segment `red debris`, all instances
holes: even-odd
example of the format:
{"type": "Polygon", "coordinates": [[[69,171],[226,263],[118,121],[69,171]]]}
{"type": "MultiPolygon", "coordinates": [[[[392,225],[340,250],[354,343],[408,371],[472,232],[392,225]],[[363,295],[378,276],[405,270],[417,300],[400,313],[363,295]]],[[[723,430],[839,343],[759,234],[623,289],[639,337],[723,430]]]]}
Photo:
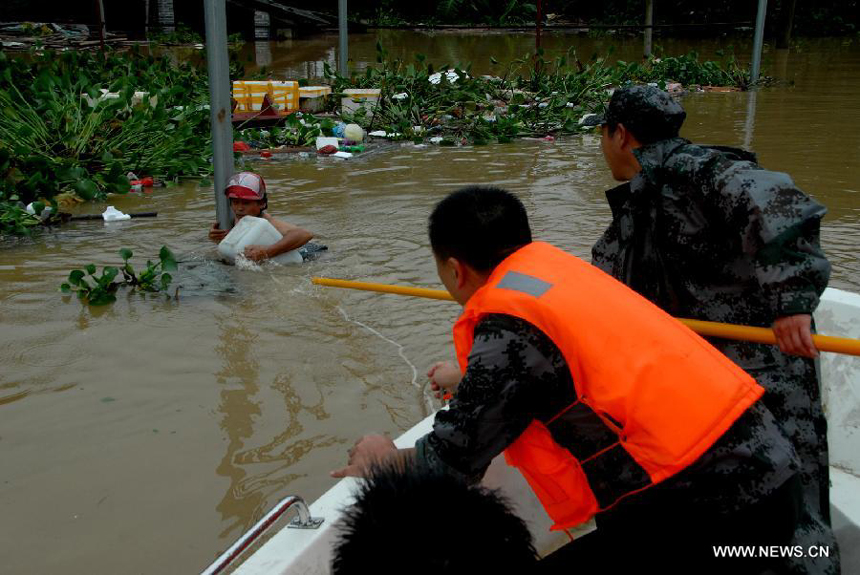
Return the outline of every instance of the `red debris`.
{"type": "MultiPolygon", "coordinates": [[[[151,188],[154,184],[153,177],[145,177],[140,179],[134,180],[130,180],[130,186],[131,184],[130,192],[140,192],[145,188],[151,188]]],[[[150,192],[153,190],[149,189],[146,191],[150,192]]]]}
{"type": "Polygon", "coordinates": [[[336,153],[339,149],[337,147],[329,144],[324,146],[319,149],[318,150],[318,154],[327,155],[336,153]]]}
{"type": "Polygon", "coordinates": [[[233,152],[243,152],[251,150],[251,146],[243,141],[234,141],[233,146],[233,152]]]}
{"type": "Polygon", "coordinates": [[[272,157],[272,153],[269,151],[261,151],[260,154],[260,156],[264,158],[268,158],[272,157]]]}

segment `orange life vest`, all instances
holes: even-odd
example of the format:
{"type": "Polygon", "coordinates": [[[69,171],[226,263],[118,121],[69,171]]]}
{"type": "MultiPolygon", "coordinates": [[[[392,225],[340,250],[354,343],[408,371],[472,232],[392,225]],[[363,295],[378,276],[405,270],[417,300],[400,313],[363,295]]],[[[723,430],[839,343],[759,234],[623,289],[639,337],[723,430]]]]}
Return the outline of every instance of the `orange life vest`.
{"type": "Polygon", "coordinates": [[[505,452],[507,463],[520,469],[554,522],[553,529],[565,529],[584,522],[625,497],[665,480],[694,462],[763,394],[763,388],[751,377],[688,328],[620,282],[591,265],[548,244],[536,242],[517,250],[493,271],[486,284],[472,295],[454,327],[454,341],[461,369],[465,372],[477,322],[486,314],[505,314],[523,319],[547,335],[560,350],[569,367],[576,390],[576,401],[547,421],[535,420],[505,452]]]}

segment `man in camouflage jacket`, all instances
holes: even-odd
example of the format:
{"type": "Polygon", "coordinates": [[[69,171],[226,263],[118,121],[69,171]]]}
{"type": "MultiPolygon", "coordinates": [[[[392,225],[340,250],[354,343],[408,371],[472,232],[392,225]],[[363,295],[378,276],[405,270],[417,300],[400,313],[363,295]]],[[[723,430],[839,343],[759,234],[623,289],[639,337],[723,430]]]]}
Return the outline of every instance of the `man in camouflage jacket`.
{"type": "MultiPolygon", "coordinates": [[[[829,545],[836,552],[829,516],[829,481],[826,419],[823,414],[811,316],[828,281],[830,266],[819,246],[819,226],[826,209],[797,188],[787,174],[768,171],[757,165],[753,154],[734,148],[695,145],[677,136],[686,115],[681,106],[666,93],[650,86],[634,86],[615,90],[605,114],[585,119],[588,124],[602,126],[601,148],[615,180],[627,182],[605,193],[612,211],[612,222],[593,249],[593,263],[677,317],[774,328],[779,347],[713,338],[710,342],[752,375],[767,389],[763,402],[774,415],[784,434],[791,440],[801,460],[804,501],[801,525],[795,535],[796,545],[829,545]]],[[[803,559],[797,566],[801,573],[838,572],[838,560],[803,559]]]]}

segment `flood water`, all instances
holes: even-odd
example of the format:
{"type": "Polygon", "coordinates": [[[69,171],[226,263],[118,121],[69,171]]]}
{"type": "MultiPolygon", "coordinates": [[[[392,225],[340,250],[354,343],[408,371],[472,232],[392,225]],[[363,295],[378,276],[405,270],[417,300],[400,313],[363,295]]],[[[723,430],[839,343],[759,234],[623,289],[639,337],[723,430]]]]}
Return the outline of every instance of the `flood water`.
{"type": "MultiPolygon", "coordinates": [[[[122,211],[159,211],[158,218],[116,223],[76,222],[39,238],[0,244],[0,571],[8,574],[179,573],[199,571],[284,495],[299,494],[311,501],[334,484],[327,471],[342,465],[356,436],[371,431],[399,434],[428,413],[424,372],[433,361],[453,358],[450,327],[458,312],[456,304],[311,286],[312,275],[440,288],[426,238],[426,218],[434,203],[459,186],[472,183],[500,185],[519,194],[529,211],[535,235],[585,258],[610,218],[602,192],[613,185],[594,134],[480,147],[442,148],[396,144],[349,160],[296,158],[248,163],[268,180],[271,213],[313,231],[330,249],[320,260],[301,266],[242,270],[212,263],[215,251],[205,233],[214,216],[213,190],[194,182],[111,200],[122,211]],[[84,264],[117,265],[119,248],[132,248],[138,267],[164,244],[172,248],[182,262],[180,299],[121,294],[114,305],[90,309],[56,291],[70,270],[84,264]]],[[[796,83],[755,93],[695,94],[682,100],[689,117],[681,134],[695,141],[752,147],[766,168],[790,172],[798,184],[830,208],[823,226],[823,245],[834,266],[831,286],[860,292],[860,43],[832,39],[805,42],[787,55],[766,55],[766,70],[796,83]]],[[[490,73],[489,55],[503,61],[524,54],[534,42],[529,34],[433,34],[387,31],[351,37],[351,56],[358,68],[373,60],[378,36],[394,55],[418,48],[433,62],[472,61],[475,73],[490,73]]],[[[251,57],[287,78],[322,74],[322,61],[334,62],[336,37],[246,46],[251,57]]],[[[582,56],[618,43],[617,57],[636,59],[640,41],[550,34],[544,40],[549,56],[576,44],[582,56]]],[[[663,41],[669,54],[695,48],[707,57],[728,40],[663,41]]],[[[102,212],[104,204],[83,206],[86,213],[102,212]]],[[[740,55],[748,52],[743,41],[734,41],[740,55]]]]}

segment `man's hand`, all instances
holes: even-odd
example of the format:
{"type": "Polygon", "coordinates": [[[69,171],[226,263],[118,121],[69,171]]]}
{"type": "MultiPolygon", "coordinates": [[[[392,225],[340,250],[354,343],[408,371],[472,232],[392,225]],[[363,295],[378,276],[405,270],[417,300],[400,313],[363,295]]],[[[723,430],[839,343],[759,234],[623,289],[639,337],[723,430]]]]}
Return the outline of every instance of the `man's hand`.
{"type": "Polygon", "coordinates": [[[811,325],[811,316],[806,313],[778,318],[773,324],[772,328],[776,337],[777,344],[783,353],[815,358],[819,355],[812,338],[811,325]]]}
{"type": "Polygon", "coordinates": [[[209,239],[214,242],[218,242],[222,241],[229,231],[225,230],[220,230],[217,222],[210,227],[208,235],[209,239]]]}
{"type": "Polygon", "coordinates": [[[356,441],[354,445],[348,452],[349,457],[347,466],[329,473],[333,477],[340,478],[348,476],[363,477],[371,465],[381,463],[397,454],[398,450],[393,441],[386,436],[377,434],[370,434],[362,437],[356,441]]]}
{"type": "Polygon", "coordinates": [[[244,250],[244,256],[248,259],[256,262],[264,260],[270,258],[266,247],[259,245],[248,245],[244,250]]]}
{"type": "Polygon", "coordinates": [[[449,361],[442,361],[436,363],[428,370],[427,375],[430,379],[430,383],[431,389],[435,392],[435,396],[440,400],[447,393],[454,393],[463,376],[460,370],[456,365],[449,361]]]}

